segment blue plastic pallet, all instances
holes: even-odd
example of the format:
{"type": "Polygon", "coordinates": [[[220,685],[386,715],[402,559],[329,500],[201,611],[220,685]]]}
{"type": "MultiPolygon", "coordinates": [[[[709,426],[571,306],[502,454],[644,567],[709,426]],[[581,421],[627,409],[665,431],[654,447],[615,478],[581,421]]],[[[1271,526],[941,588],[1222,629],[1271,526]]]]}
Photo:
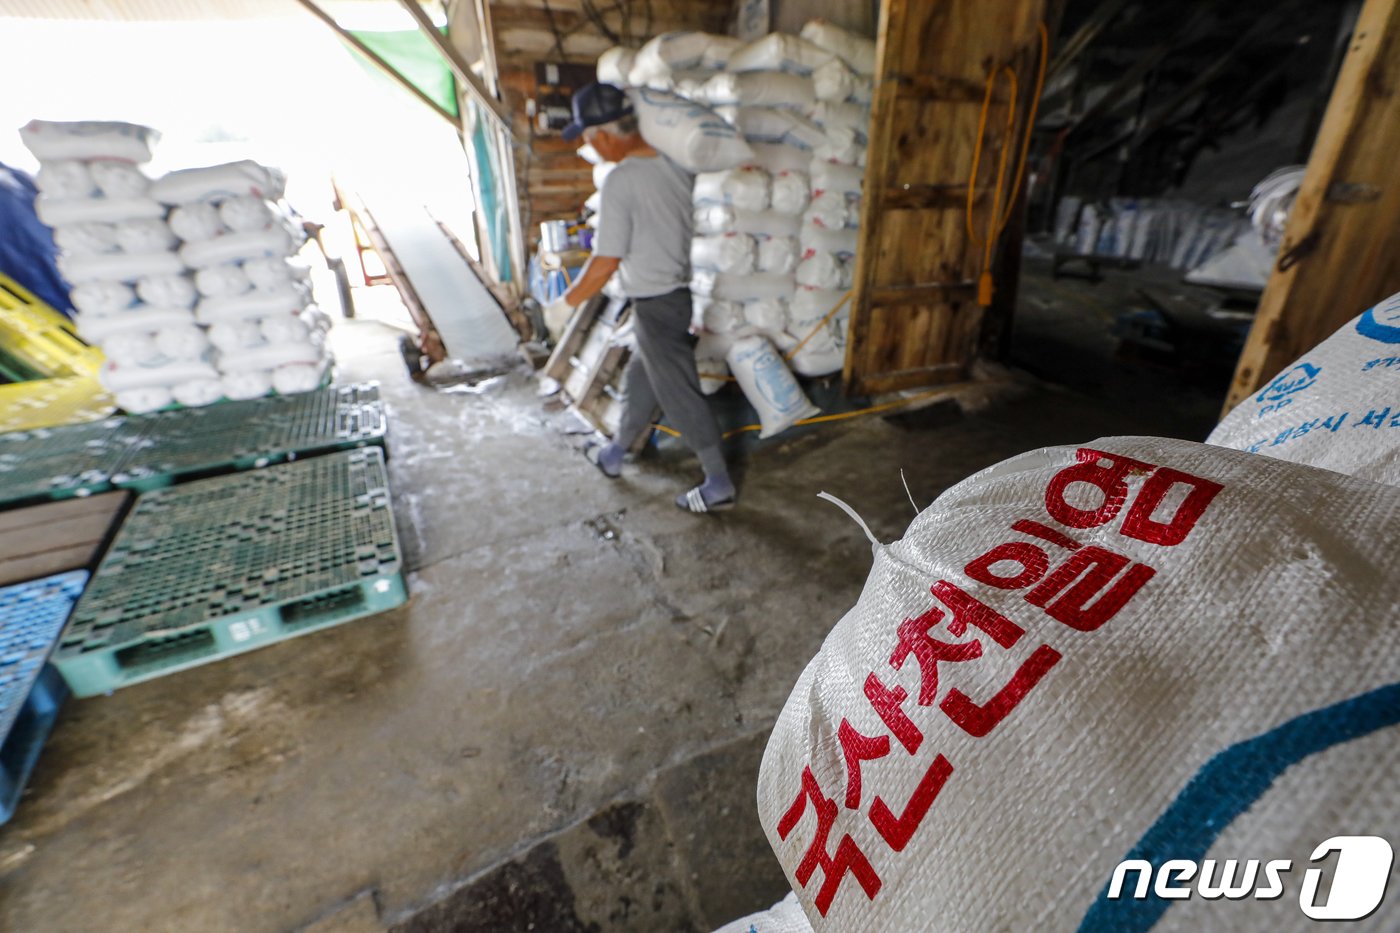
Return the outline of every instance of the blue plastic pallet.
{"type": "Polygon", "coordinates": [[[407,599],[381,448],[367,447],[179,485],[142,494],[112,543],[64,631],[53,661],[76,696],[92,696],[238,654],[301,634],[393,608],[407,599]]]}
{"type": "Polygon", "coordinates": [[[62,705],[70,693],[57,671],[47,661],[62,629],[87,580],[87,571],[74,571],[35,581],[0,589],[0,824],[10,819],[62,705]]]}

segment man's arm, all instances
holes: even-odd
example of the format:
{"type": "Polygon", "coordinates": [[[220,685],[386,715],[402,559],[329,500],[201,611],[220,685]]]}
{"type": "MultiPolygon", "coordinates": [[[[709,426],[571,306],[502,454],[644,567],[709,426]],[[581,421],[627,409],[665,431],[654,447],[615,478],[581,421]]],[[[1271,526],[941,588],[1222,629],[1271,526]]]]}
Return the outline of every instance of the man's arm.
{"type": "Polygon", "coordinates": [[[601,291],[620,265],[621,257],[603,256],[594,254],[590,259],[578,279],[564,295],[564,299],[570,307],[578,307],[596,295],[601,291]]]}

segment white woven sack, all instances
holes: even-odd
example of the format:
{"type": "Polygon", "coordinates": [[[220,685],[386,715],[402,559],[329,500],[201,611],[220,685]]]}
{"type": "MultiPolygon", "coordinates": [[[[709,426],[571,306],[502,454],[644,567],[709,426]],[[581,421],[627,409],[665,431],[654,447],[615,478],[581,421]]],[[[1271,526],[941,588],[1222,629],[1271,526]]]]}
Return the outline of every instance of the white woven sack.
{"type": "Polygon", "coordinates": [[[695,351],[697,371],[700,381],[702,394],[711,395],[720,390],[728,380],[729,372],[726,356],[734,338],[726,334],[702,333],[697,341],[695,351]]]}
{"type": "Polygon", "coordinates": [[[130,414],[141,414],[159,410],[171,404],[174,400],[170,389],[162,385],[115,392],[113,397],[117,407],[130,414]]]}
{"type": "Polygon", "coordinates": [[[808,76],[778,72],[749,72],[741,74],[726,72],[711,76],[705,84],[701,93],[705,101],[711,105],[728,105],[791,108],[805,111],[811,109],[816,103],[815,91],[812,79],[808,76]]]}
{"type": "Polygon", "coordinates": [[[760,438],[766,438],[782,432],[798,421],[818,414],[820,410],[811,404],[771,342],[766,337],[755,335],[736,340],[727,355],[728,365],[748,400],[757,411],[761,424],[760,438]]]}
{"type": "Polygon", "coordinates": [[[210,347],[210,343],[204,329],[192,324],[180,327],[168,327],[155,332],[155,346],[162,355],[173,360],[192,360],[201,358],[210,347]]]}
{"type": "Polygon", "coordinates": [[[112,314],[99,316],[84,313],[77,316],[74,321],[79,333],[89,343],[101,343],[114,335],[122,333],[133,333],[153,334],[164,328],[189,326],[195,322],[190,310],[178,308],[161,308],[137,306],[112,314]]]}
{"type": "Polygon", "coordinates": [[[736,129],[708,108],[667,92],[644,88],[633,88],[627,92],[633,103],[642,136],[646,142],[692,173],[720,171],[741,165],[752,158],[753,152],[736,129]]]}
{"type": "Polygon", "coordinates": [[[804,223],[799,234],[799,242],[803,251],[826,252],[848,258],[854,256],[857,250],[859,241],[859,230],[854,228],[830,229],[810,223],[804,223]]]}
{"type": "Polygon", "coordinates": [[[789,305],[788,335],[800,343],[788,362],[792,370],[800,375],[812,377],[828,375],[843,369],[845,355],[845,342],[841,337],[846,320],[844,312],[828,317],[846,296],[844,291],[798,287],[789,305]]]}
{"type": "Polygon", "coordinates": [[[869,105],[873,96],[873,82],[870,77],[857,75],[843,62],[835,59],[815,69],[812,74],[815,95],[819,101],[841,102],[846,101],[869,105]]]}
{"type": "Polygon", "coordinates": [[[718,172],[699,173],[695,177],[691,200],[696,204],[724,204],[750,211],[762,211],[768,209],[770,198],[771,180],[767,172],[757,167],[741,167],[718,172]]]}
{"type": "Polygon", "coordinates": [[[54,161],[42,163],[34,179],[36,188],[41,194],[54,199],[86,199],[99,194],[88,165],[82,161],[54,161]]]}
{"type": "Polygon", "coordinates": [[[784,236],[765,238],[758,242],[756,267],[758,272],[784,275],[791,275],[797,267],[801,254],[800,247],[797,238],[784,236]]]}
{"type": "Polygon", "coordinates": [[[771,207],[776,212],[793,216],[800,216],[805,210],[810,202],[810,179],[804,171],[785,171],[773,175],[772,183],[771,207]]]}
{"type": "Polygon", "coordinates": [[[731,922],[718,929],[713,933],[812,933],[812,928],[795,894],[790,892],[787,897],[769,909],[755,913],[731,922]]]}
{"type": "Polygon", "coordinates": [[[235,232],[249,232],[263,230],[270,226],[276,218],[276,214],[269,202],[261,198],[249,195],[230,198],[223,201],[218,208],[221,219],[228,228],[235,232]]]}
{"type": "Polygon", "coordinates": [[[222,264],[199,270],[194,277],[196,288],[201,296],[216,298],[237,296],[251,290],[253,284],[248,274],[241,266],[234,264],[222,264]]]}
{"type": "Polygon", "coordinates": [[[282,395],[298,394],[313,391],[322,385],[327,370],[332,363],[328,356],[317,362],[306,364],[297,363],[280,366],[272,371],[272,388],[282,395]]]}
{"type": "Polygon", "coordinates": [[[729,233],[741,233],[756,236],[793,236],[798,234],[800,227],[800,218],[772,211],[748,211],[723,205],[700,205],[694,212],[694,233],[700,236],[729,233]]]}
{"type": "Polygon", "coordinates": [[[146,196],[152,181],[136,166],[125,162],[108,160],[99,160],[88,163],[91,179],[104,196],[111,198],[134,198],[146,196]]]}
{"type": "Polygon", "coordinates": [[[736,125],[749,142],[784,143],[802,148],[813,149],[828,142],[828,135],[812,121],[790,110],[765,107],[752,107],[744,106],[739,108],[736,125]]]}
{"type": "Polygon", "coordinates": [[[241,267],[255,288],[272,288],[283,282],[310,281],[310,268],[306,264],[279,257],[267,257],[259,259],[247,260],[242,263],[241,267]]]}
{"type": "Polygon", "coordinates": [[[857,227],[859,220],[859,197],[837,191],[827,190],[814,195],[803,217],[805,224],[832,230],[857,227]]]}
{"type": "Polygon", "coordinates": [[[100,342],[100,347],[105,358],[115,364],[122,366],[140,366],[164,358],[157,347],[153,334],[143,331],[127,331],[110,335],[100,342]]]}
{"type": "Polygon", "coordinates": [[[85,255],[117,252],[120,248],[117,239],[115,225],[100,223],[82,223],[58,227],[53,230],[54,244],[63,252],[72,255],[85,255]]]}
{"type": "Polygon", "coordinates": [[[114,235],[121,249],[129,253],[151,253],[171,250],[177,245],[178,239],[164,220],[157,218],[145,218],[141,219],[123,221],[114,225],[114,235]]]}
{"type": "Polygon", "coordinates": [[[851,102],[821,102],[811,108],[809,115],[812,122],[829,133],[839,128],[851,132],[862,145],[868,144],[870,112],[867,106],[851,102]]]}
{"type": "Polygon", "coordinates": [[[847,127],[836,126],[824,132],[824,139],[813,147],[813,160],[828,161],[849,166],[864,166],[867,155],[867,146],[862,135],[847,127]]]}
{"type": "Polygon", "coordinates": [[[742,304],[734,301],[711,298],[696,292],[693,297],[693,320],[698,331],[719,335],[733,336],[744,323],[742,304]]]}
{"type": "Polygon", "coordinates": [[[199,202],[175,208],[170,214],[169,224],[173,232],[183,241],[187,243],[207,241],[227,232],[217,207],[212,204],[199,202]]]}
{"type": "Polygon", "coordinates": [[[136,303],[136,292],[127,284],[112,282],[95,282],[77,286],[70,290],[69,297],[76,309],[84,315],[97,316],[110,315],[130,307],[136,303]]]}
{"type": "Polygon", "coordinates": [[[876,42],[823,20],[815,19],[806,24],[801,31],[801,37],[816,45],[833,53],[859,75],[874,75],[876,62],[876,42]]]}
{"type": "Polygon", "coordinates": [[[653,78],[664,77],[673,72],[695,68],[702,65],[707,49],[714,43],[729,44],[725,38],[697,31],[673,31],[660,34],[649,41],[636,52],[632,65],[628,72],[630,82],[635,85],[643,85],[653,78]]]}
{"type": "Polygon", "coordinates": [[[258,319],[242,320],[223,321],[209,326],[207,332],[211,345],[217,350],[233,353],[260,345],[265,341],[258,319]]]}
{"type": "Polygon", "coordinates": [[[116,159],[143,164],[151,159],[151,147],[161,135],[151,128],[128,123],[91,121],[71,122],[56,122],[33,120],[19,130],[22,143],[41,162],[60,160],[116,159]]]}
{"type": "Polygon", "coordinates": [[[223,374],[220,379],[225,396],[233,400],[245,400],[261,397],[270,393],[273,387],[271,370],[245,370],[223,374]]]}
{"type": "Polygon", "coordinates": [[[607,50],[598,58],[595,69],[598,82],[624,88],[628,84],[628,77],[636,59],[636,50],[620,46],[616,46],[607,50]]]}
{"type": "Polygon", "coordinates": [[[853,264],[833,253],[813,252],[806,255],[798,264],[795,276],[798,285],[822,290],[844,290],[851,288],[853,276],[853,264]]]}
{"type": "Polygon", "coordinates": [[[193,308],[198,298],[197,288],[191,278],[183,273],[142,277],[136,284],[136,293],[142,301],[151,306],[188,309],[193,308]]]}
{"type": "Polygon", "coordinates": [[[259,326],[262,336],[269,344],[292,343],[307,343],[320,340],[319,335],[313,338],[313,327],[299,315],[277,315],[261,319],[259,326]]]}
{"type": "Polygon", "coordinates": [[[1231,411],[1207,439],[1209,443],[1324,468],[1392,485],[1400,485],[1400,294],[1369,309],[1283,371],[1260,392],[1231,411]]]}
{"type": "Polygon", "coordinates": [[[68,225],[92,222],[112,223],[141,218],[162,218],[166,209],[153,198],[109,198],[99,197],[64,199],[57,199],[42,195],[35,199],[35,209],[38,217],[45,225],[54,228],[68,225]]]}
{"type": "Polygon", "coordinates": [[[200,379],[185,382],[174,386],[172,390],[173,400],[187,407],[200,407],[211,404],[223,398],[223,387],[221,381],[217,379],[200,379]]]}
{"type": "Polygon", "coordinates": [[[784,172],[806,172],[812,160],[812,151],[787,143],[750,142],[750,146],[754,154],[749,163],[760,167],[774,175],[784,172]]]}
{"type": "Polygon", "coordinates": [[[743,313],[746,323],[756,332],[777,343],[787,328],[788,320],[787,300],[780,298],[765,298],[744,302],[743,313]]]}
{"type": "Polygon", "coordinates": [[[745,274],[755,271],[757,256],[757,247],[753,237],[741,234],[695,236],[691,243],[691,264],[694,269],[734,274],[745,274]]]}
{"type": "Polygon", "coordinates": [[[279,224],[262,230],[225,234],[207,241],[187,243],[180,249],[180,255],[191,268],[198,269],[229,263],[234,263],[250,259],[284,257],[295,252],[291,234],[285,227],[279,224]]]}
{"type": "Polygon", "coordinates": [[[726,70],[737,73],[779,71],[802,75],[810,75],[819,67],[836,59],[832,53],[798,36],[781,33],[771,33],[737,49],[732,53],[726,66],[726,70]]]}
{"type": "Polygon", "coordinates": [[[99,371],[99,380],[109,391],[116,392],[153,387],[169,387],[192,380],[218,378],[218,373],[207,359],[194,360],[164,361],[157,365],[123,366],[107,360],[99,371]]]}
{"type": "Polygon", "coordinates": [[[274,200],[282,196],[286,178],[280,173],[248,159],[214,166],[186,169],[172,172],[151,184],[149,195],[165,204],[180,205],[203,201],[218,203],[228,198],[247,194],[262,199],[274,200]]]}
{"type": "Polygon", "coordinates": [[[144,277],[177,274],[184,270],[184,264],[175,252],[162,251],[149,253],[126,253],[79,255],[60,255],[56,261],[60,271],[68,282],[77,285],[93,282],[117,282],[132,283],[144,277]]]}
{"type": "Polygon", "coordinates": [[[811,164],[811,183],[814,194],[829,192],[858,195],[862,192],[864,172],[857,166],[840,164],[814,159],[811,164]]]}
{"type": "MultiPolygon", "coordinates": [[[[1400,797],[1393,792],[1400,752],[1400,588],[1399,489],[1206,445],[1157,438],[1108,438],[1084,446],[1039,449],[988,468],[943,493],[893,545],[874,545],[874,564],[862,594],[797,681],[770,738],[759,774],[758,803],[762,824],[816,931],[903,931],[950,931],[1302,930],[1311,860],[1329,837],[1400,834],[1400,797]],[[1280,899],[1259,899],[1267,884],[1260,861],[1291,859],[1280,899]],[[1239,896],[1207,899],[1191,888],[1233,869],[1239,896]],[[1150,862],[1147,873],[1117,866],[1138,856],[1150,862]]],[[[1391,897],[1370,928],[1397,929],[1400,901],[1391,897]]],[[[1369,879],[1337,869],[1333,877],[1332,897],[1369,879]]]]}
{"type": "Polygon", "coordinates": [[[743,275],[732,275],[702,271],[696,271],[690,286],[695,293],[721,301],[733,301],[742,302],[768,298],[791,299],[795,288],[793,276],[758,273],[743,275]]]}
{"type": "Polygon", "coordinates": [[[291,364],[315,364],[325,356],[323,346],[318,336],[316,340],[297,341],[273,345],[266,343],[235,351],[220,351],[217,362],[219,371],[225,374],[245,372],[269,371],[279,366],[291,364]]]}
{"type": "Polygon", "coordinates": [[[286,282],[271,288],[259,289],[236,296],[223,298],[204,298],[199,301],[195,311],[197,320],[202,324],[211,325],[218,323],[262,318],[279,314],[295,314],[311,303],[306,288],[299,283],[286,282]]]}

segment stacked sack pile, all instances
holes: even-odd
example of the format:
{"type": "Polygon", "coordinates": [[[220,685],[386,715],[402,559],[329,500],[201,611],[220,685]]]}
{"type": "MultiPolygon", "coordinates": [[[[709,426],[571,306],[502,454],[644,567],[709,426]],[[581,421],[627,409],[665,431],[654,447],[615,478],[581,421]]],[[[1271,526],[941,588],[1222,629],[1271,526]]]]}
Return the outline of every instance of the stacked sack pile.
{"type": "Polygon", "coordinates": [[[40,162],[36,213],[54,231],[60,270],[69,281],[79,334],[107,356],[99,379],[129,413],[151,411],[176,403],[197,406],[227,398],[251,398],[271,391],[306,391],[320,384],[328,365],[323,336],[329,320],[311,308],[305,272],[287,261],[300,243],[263,198],[280,196],[282,180],[253,162],[176,172],[154,182],[142,170],[159,135],[147,127],[111,122],[57,123],[34,120],[20,131],[23,142],[40,162]]]}
{"type": "MultiPolygon", "coordinates": [[[[846,321],[838,309],[852,279],[875,54],[875,42],[815,20],[798,36],[775,33],[749,43],[702,33],[667,33],[635,52],[617,47],[603,54],[598,63],[599,81],[631,87],[645,139],[694,173],[695,231],[692,254],[699,340],[697,358],[705,391],[716,392],[731,371],[762,416],[765,437],[815,413],[790,372],[819,377],[838,371],[843,364],[846,321]],[[687,139],[675,129],[682,123],[695,127],[687,139]]],[[[595,168],[595,182],[607,171],[595,168]]]]}

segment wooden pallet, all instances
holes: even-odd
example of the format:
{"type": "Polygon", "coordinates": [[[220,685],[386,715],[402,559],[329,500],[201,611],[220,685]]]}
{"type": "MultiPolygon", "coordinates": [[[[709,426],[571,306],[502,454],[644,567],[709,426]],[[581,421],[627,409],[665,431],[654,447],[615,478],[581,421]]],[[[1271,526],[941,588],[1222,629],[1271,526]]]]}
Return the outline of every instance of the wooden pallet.
{"type": "Polygon", "coordinates": [[[110,492],[103,494],[44,503],[0,513],[0,587],[16,583],[89,567],[95,563],[131,498],[128,492],[110,492]]]}

